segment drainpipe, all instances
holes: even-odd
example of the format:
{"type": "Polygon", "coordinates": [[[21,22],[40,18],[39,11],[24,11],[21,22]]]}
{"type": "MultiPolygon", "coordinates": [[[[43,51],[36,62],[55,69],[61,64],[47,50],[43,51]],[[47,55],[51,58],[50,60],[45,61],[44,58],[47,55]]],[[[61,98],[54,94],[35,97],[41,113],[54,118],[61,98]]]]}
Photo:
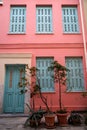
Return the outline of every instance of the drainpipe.
{"type": "Polygon", "coordinates": [[[79,0],[80,8],[81,19],[82,27],[82,34],[83,38],[84,50],[85,59],[86,65],[86,72],[87,70],[87,57],[86,44],[86,38],[85,31],[84,26],[85,28],[84,24],[83,15],[82,2],[82,0],[79,0]]]}

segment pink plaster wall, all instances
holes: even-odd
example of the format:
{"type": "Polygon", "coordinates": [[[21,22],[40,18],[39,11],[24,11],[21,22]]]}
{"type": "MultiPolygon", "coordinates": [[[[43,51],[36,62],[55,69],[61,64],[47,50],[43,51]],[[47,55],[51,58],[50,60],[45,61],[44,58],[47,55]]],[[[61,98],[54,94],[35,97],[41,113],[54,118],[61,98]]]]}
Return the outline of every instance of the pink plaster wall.
{"type": "MultiPolygon", "coordinates": [[[[86,80],[87,76],[85,66],[84,50],[83,45],[82,30],[81,26],[81,22],[79,6],[79,0],[35,0],[31,1],[27,0],[4,0],[3,6],[0,6],[0,17],[1,15],[0,24],[0,53],[32,53],[33,57],[32,58],[32,65],[35,65],[36,63],[35,58],[40,56],[43,57],[50,56],[54,56],[54,59],[59,61],[61,64],[65,65],[65,57],[68,56],[76,57],[80,56],[83,57],[84,74],[85,88],[87,88],[87,85],[86,80]],[[46,35],[40,34],[36,34],[36,5],[52,5],[53,15],[53,34],[46,35]],[[27,14],[26,19],[26,34],[24,35],[17,35],[9,34],[10,11],[10,6],[12,5],[26,5],[27,8],[26,13],[27,14]],[[78,34],[65,34],[63,33],[62,22],[62,11],[61,9],[62,5],[77,5],[78,9],[79,24],[80,28],[80,33],[78,34]]],[[[83,98],[82,95],[83,94],[79,92],[73,93],[75,92],[65,92],[65,87],[63,87],[63,101],[64,107],[67,107],[71,109],[83,109],[87,108],[87,98],[83,98]]],[[[55,85],[55,92],[51,93],[45,93],[43,94],[47,96],[50,107],[53,107],[53,109],[57,109],[58,107],[58,89],[55,85]],[[52,101],[49,100],[52,99],[52,101]]],[[[37,97],[37,99],[41,105],[41,103],[39,97],[37,97]]],[[[38,103],[37,106],[38,108],[38,103]]]]}
{"type": "Polygon", "coordinates": [[[8,44],[25,43],[25,44],[30,43],[51,43],[82,43],[82,39],[81,34],[82,33],[81,28],[81,23],[80,18],[79,7],[78,0],[54,0],[43,0],[45,1],[37,0],[33,0],[33,3],[32,1],[22,0],[23,1],[19,0],[18,1],[16,0],[13,1],[9,0],[10,1],[4,0],[3,6],[0,7],[0,16],[2,16],[2,19],[0,19],[0,30],[2,33],[0,35],[0,43],[5,44],[3,43],[8,44]],[[80,27],[80,31],[79,35],[75,34],[76,35],[71,35],[63,34],[62,21],[62,8],[61,10],[62,5],[78,5],[79,23],[80,27]],[[45,35],[41,34],[41,35],[36,34],[36,5],[52,5],[53,23],[53,34],[45,35]],[[24,35],[15,35],[9,34],[9,30],[10,16],[10,6],[13,5],[26,5],[27,10],[26,11],[26,34],[24,35]]]}

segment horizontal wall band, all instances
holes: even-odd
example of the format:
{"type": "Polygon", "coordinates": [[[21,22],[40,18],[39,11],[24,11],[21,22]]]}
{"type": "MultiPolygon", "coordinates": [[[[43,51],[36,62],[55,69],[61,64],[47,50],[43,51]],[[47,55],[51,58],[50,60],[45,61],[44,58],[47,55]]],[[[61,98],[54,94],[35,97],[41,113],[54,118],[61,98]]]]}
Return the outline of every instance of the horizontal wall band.
{"type": "Polygon", "coordinates": [[[32,56],[32,54],[30,53],[25,53],[27,54],[23,53],[2,53],[4,54],[0,54],[0,58],[31,58],[32,56]]]}

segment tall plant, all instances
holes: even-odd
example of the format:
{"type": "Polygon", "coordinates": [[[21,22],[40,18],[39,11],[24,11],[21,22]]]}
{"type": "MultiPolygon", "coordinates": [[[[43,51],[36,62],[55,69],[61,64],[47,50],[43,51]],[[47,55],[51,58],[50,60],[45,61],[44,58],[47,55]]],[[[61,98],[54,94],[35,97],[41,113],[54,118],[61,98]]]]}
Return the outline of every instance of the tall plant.
{"type": "Polygon", "coordinates": [[[61,112],[62,108],[62,97],[61,92],[62,94],[61,89],[62,85],[65,85],[66,83],[66,75],[67,73],[66,72],[70,70],[68,69],[67,68],[56,61],[53,61],[49,67],[48,66],[48,70],[53,71],[54,72],[52,76],[54,80],[54,82],[58,83],[59,89],[59,107],[61,112]]]}
{"type": "MultiPolygon", "coordinates": [[[[20,69],[21,73],[22,71],[27,75],[27,79],[25,76],[21,77],[21,79],[19,83],[19,87],[25,88],[21,90],[21,93],[24,93],[28,91],[29,88],[31,90],[29,90],[30,92],[32,100],[33,99],[34,99],[33,97],[37,94],[39,94],[42,101],[45,105],[46,107],[46,109],[49,113],[50,111],[49,107],[47,103],[47,98],[42,94],[41,90],[40,81],[38,77],[37,73],[39,70],[39,69],[33,66],[34,67],[30,67],[27,65],[26,64],[25,69],[20,69]],[[31,88],[28,87],[30,86],[31,88]]],[[[35,105],[34,100],[33,101],[33,108],[35,108],[35,105]]]]}

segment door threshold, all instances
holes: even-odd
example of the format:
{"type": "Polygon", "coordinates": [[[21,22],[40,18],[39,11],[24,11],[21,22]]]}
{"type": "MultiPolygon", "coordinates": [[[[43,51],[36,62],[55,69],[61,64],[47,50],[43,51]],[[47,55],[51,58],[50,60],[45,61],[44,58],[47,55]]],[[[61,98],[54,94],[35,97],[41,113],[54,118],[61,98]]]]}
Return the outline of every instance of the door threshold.
{"type": "Polygon", "coordinates": [[[5,116],[6,118],[13,117],[28,117],[28,114],[0,114],[0,117],[4,118],[5,116]]]}

